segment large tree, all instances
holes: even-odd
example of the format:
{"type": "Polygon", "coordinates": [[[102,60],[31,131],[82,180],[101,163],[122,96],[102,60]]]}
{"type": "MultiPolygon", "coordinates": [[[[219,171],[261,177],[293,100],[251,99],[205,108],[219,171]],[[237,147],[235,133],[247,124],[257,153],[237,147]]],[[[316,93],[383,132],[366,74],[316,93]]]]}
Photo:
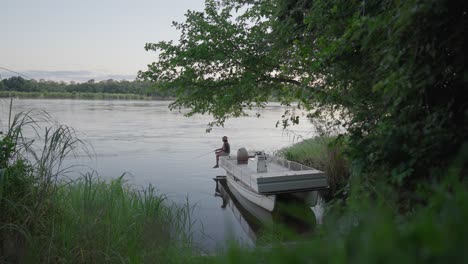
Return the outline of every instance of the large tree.
{"type": "Polygon", "coordinates": [[[179,42],[148,43],[145,48],[159,53],[157,60],[140,73],[140,77],[164,84],[162,89],[175,89],[178,97],[171,107],[191,108],[191,113],[211,113],[214,117],[214,124],[222,124],[226,118],[242,115],[244,109],[262,105],[274,98],[286,104],[294,102],[310,111],[310,117],[317,117],[324,113],[341,113],[340,122],[346,127],[350,142],[350,156],[356,169],[364,171],[371,167],[374,175],[385,175],[395,186],[413,186],[422,179],[439,178],[441,169],[447,167],[465,141],[468,130],[467,84],[466,53],[462,50],[467,44],[464,36],[467,32],[467,5],[465,1],[434,0],[384,1],[360,1],[338,0],[333,1],[279,0],[207,0],[204,12],[188,11],[185,22],[173,24],[181,31],[179,42]]]}
{"type": "Polygon", "coordinates": [[[176,89],[177,99],[171,107],[187,107],[191,109],[191,113],[211,113],[215,119],[214,124],[222,124],[228,117],[244,115],[243,109],[255,106],[262,106],[274,96],[283,102],[290,101],[297,98],[296,92],[300,90],[303,81],[297,71],[288,66],[295,55],[289,47],[277,45],[276,34],[272,32],[274,21],[274,4],[267,1],[249,3],[230,1],[206,1],[205,12],[187,11],[185,23],[173,23],[181,32],[180,40],[176,43],[163,41],[158,43],[148,43],[145,48],[159,52],[158,60],[148,67],[148,71],[139,73],[141,77],[165,84],[166,89],[176,89]]]}

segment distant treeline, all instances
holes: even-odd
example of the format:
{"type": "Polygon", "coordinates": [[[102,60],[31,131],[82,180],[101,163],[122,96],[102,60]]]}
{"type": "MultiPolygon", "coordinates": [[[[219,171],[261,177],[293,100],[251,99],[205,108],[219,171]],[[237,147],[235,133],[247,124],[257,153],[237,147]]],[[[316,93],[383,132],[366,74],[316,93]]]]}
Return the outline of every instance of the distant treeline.
{"type": "Polygon", "coordinates": [[[29,92],[7,91],[0,91],[0,98],[5,98],[16,97],[20,98],[49,99],[82,99],[105,100],[138,100],[167,99],[171,99],[171,97],[161,96],[150,96],[137,94],[119,93],[97,93],[87,92],[83,93],[77,92],[29,92]]]}
{"type": "Polygon", "coordinates": [[[135,96],[122,96],[129,98],[129,97],[141,99],[148,98],[167,98],[172,96],[171,92],[161,92],[154,88],[154,84],[143,81],[131,81],[123,80],[119,81],[111,79],[97,82],[92,79],[83,83],[79,83],[71,82],[71,83],[42,80],[38,81],[33,79],[26,79],[19,76],[14,76],[0,81],[0,96],[4,97],[8,95],[23,97],[33,97],[76,98],[81,98],[86,97],[99,99],[110,97],[101,95],[104,94],[137,95],[135,96]],[[99,95],[97,97],[93,95],[99,95]]]}

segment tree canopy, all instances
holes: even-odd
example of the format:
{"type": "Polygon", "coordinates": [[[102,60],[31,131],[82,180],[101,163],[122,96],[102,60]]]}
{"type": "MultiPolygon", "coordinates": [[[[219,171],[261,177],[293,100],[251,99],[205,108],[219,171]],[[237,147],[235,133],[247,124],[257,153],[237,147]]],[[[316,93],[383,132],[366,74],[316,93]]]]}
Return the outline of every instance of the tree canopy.
{"type": "MultiPolygon", "coordinates": [[[[187,11],[185,22],[173,22],[181,34],[178,42],[166,41],[145,44],[146,50],[158,52],[158,59],[145,70],[139,73],[139,77],[162,84],[161,89],[174,89],[177,97],[171,108],[191,108],[191,113],[208,113],[213,115],[215,121],[210,125],[222,125],[227,118],[243,115],[245,109],[263,105],[273,98],[285,104],[296,102],[297,106],[308,110],[311,118],[317,118],[326,113],[341,113],[338,120],[346,129],[349,136],[349,154],[357,171],[373,171],[373,175],[381,175],[397,186],[412,186],[422,179],[436,179],[442,175],[441,168],[446,168],[465,142],[468,134],[467,81],[466,54],[467,10],[466,1],[428,0],[391,1],[301,0],[207,0],[204,11],[187,11]]],[[[293,116],[290,120],[297,122],[297,118],[293,116]]]]}

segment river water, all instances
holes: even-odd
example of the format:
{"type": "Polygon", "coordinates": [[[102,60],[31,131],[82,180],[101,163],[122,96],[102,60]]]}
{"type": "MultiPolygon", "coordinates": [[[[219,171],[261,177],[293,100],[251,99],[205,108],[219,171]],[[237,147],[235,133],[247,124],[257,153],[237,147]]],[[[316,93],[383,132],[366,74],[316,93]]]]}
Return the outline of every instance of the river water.
{"type": "MultiPolygon", "coordinates": [[[[170,200],[183,204],[187,199],[194,208],[192,216],[195,222],[194,237],[198,245],[207,252],[223,248],[232,239],[248,244],[254,243],[250,231],[237,211],[224,207],[221,199],[215,196],[215,177],[226,173],[221,169],[211,169],[215,163],[214,154],[202,155],[222,146],[221,137],[225,135],[229,137],[232,153],[236,153],[238,148],[243,147],[249,150],[263,150],[270,153],[298,141],[299,137],[307,138],[312,136],[313,126],[304,119],[301,124],[290,128],[287,132],[275,125],[285,111],[284,107],[276,103],[271,103],[264,109],[258,110],[261,116],[255,117],[256,111],[249,112],[251,116],[228,120],[223,128],[215,128],[209,133],[205,132],[208,122],[213,121],[210,116],[196,115],[188,118],[178,111],[168,111],[169,101],[118,101],[96,100],[34,99],[15,99],[13,103],[13,113],[35,109],[45,110],[61,123],[73,127],[81,139],[91,144],[96,154],[93,158],[77,158],[76,163],[88,166],[97,171],[100,176],[108,178],[117,177],[125,173],[128,180],[132,185],[139,186],[154,185],[159,192],[168,196],[170,200]]],[[[0,124],[2,130],[6,130],[9,100],[1,99],[0,104],[1,115],[0,124]]],[[[90,170],[79,166],[76,170],[90,170]]]]}

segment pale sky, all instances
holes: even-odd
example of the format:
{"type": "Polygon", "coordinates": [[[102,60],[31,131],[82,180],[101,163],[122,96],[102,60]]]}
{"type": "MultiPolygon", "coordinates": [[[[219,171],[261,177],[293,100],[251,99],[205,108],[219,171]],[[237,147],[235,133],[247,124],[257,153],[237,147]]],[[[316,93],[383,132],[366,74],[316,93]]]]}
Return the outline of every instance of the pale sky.
{"type": "MultiPolygon", "coordinates": [[[[165,40],[178,40],[179,33],[172,25],[172,21],[185,21],[184,16],[187,10],[203,10],[204,0],[61,0],[0,0],[0,67],[7,68],[37,79],[84,81],[93,78],[97,80],[106,79],[134,79],[138,70],[145,70],[148,63],[156,60],[156,53],[144,51],[144,43],[165,40]]],[[[13,75],[0,69],[1,78],[5,78],[13,75]]]]}

